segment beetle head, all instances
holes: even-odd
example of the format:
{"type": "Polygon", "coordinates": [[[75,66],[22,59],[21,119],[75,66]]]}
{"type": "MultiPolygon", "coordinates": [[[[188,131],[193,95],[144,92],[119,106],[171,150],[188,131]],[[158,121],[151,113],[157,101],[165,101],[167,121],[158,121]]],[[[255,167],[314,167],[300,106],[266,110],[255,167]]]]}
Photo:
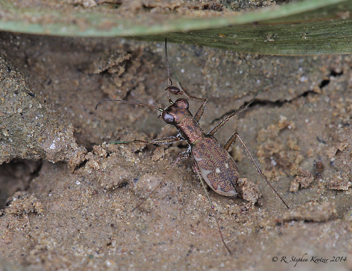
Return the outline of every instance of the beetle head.
{"type": "Polygon", "coordinates": [[[185,117],[192,116],[191,112],[187,109],[189,108],[189,104],[187,100],[185,99],[182,98],[178,99],[162,112],[162,118],[166,123],[175,125],[181,122],[185,117]]]}

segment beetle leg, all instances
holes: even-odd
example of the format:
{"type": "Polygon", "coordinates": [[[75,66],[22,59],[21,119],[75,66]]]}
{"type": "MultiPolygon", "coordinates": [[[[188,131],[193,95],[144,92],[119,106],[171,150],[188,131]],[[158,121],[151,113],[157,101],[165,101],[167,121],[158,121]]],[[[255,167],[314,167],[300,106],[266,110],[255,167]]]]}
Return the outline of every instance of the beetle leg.
{"type": "Polygon", "coordinates": [[[185,139],[180,136],[170,136],[168,137],[156,139],[153,139],[149,141],[143,140],[135,139],[131,141],[121,141],[109,143],[112,144],[129,144],[138,143],[153,144],[157,145],[166,144],[171,144],[175,142],[182,141],[185,139]]]}
{"type": "Polygon", "coordinates": [[[251,153],[238,133],[234,133],[225,144],[224,147],[225,150],[228,150],[231,145],[235,142],[236,138],[238,138],[246,151],[250,159],[254,165],[258,172],[262,177],[265,181],[272,189],[289,210],[289,208],[288,205],[286,203],[274,188],[270,183],[267,178],[263,173],[258,165],[255,161],[251,153]]]}
{"type": "Polygon", "coordinates": [[[179,85],[181,90],[182,90],[184,95],[188,98],[195,100],[198,100],[203,101],[202,104],[197,111],[194,117],[197,122],[200,120],[204,112],[206,107],[207,99],[201,98],[196,97],[189,94],[182,86],[178,81],[178,83],[179,85]]]}
{"type": "Polygon", "coordinates": [[[219,222],[217,217],[216,214],[214,207],[210,198],[203,180],[201,176],[200,171],[197,164],[195,163],[193,166],[193,170],[197,173],[198,177],[199,178],[206,195],[210,204],[212,209],[213,209],[214,213],[214,218],[217,224],[221,239],[225,247],[229,253],[230,254],[232,254],[232,252],[227,245],[224,240],[221,230],[219,222]]]}
{"type": "MultiPolygon", "coordinates": [[[[159,184],[154,188],[152,192],[135,207],[132,210],[132,212],[138,208],[151,196],[156,193],[157,190],[161,188],[162,185],[166,185],[167,184],[163,181],[165,180],[161,180],[159,184]]],[[[172,165],[170,169],[163,175],[167,176],[179,161],[181,160],[189,157],[189,152],[185,151],[185,152],[180,153],[173,164],[172,165]]]]}
{"type": "Polygon", "coordinates": [[[189,94],[183,87],[179,81],[177,81],[178,87],[180,88],[175,87],[172,85],[172,81],[170,78],[170,71],[168,58],[167,49],[167,40],[165,37],[165,51],[166,61],[168,80],[168,87],[165,89],[168,90],[168,100],[172,102],[171,98],[170,97],[170,92],[174,94],[175,95],[184,95],[188,98],[196,100],[199,100],[203,101],[203,102],[201,106],[198,110],[194,118],[195,118],[197,122],[199,121],[203,114],[207,101],[207,99],[201,98],[196,97],[189,94]]]}
{"type": "Polygon", "coordinates": [[[201,176],[201,174],[198,166],[195,162],[193,166],[194,167],[192,167],[195,173],[197,173],[198,178],[199,178],[203,188],[206,194],[207,198],[211,205],[212,209],[214,209],[214,207],[208,193],[205,185],[201,176]]]}
{"type": "Polygon", "coordinates": [[[168,175],[178,162],[184,159],[189,158],[190,154],[191,153],[187,150],[188,151],[185,151],[179,154],[175,161],[171,167],[165,175],[166,176],[168,175]]]}
{"type": "Polygon", "coordinates": [[[231,146],[231,145],[235,143],[237,135],[239,134],[236,133],[232,135],[228,140],[223,147],[226,151],[229,151],[229,149],[231,146]]]}
{"type": "Polygon", "coordinates": [[[199,122],[199,121],[201,118],[204,112],[206,106],[207,100],[205,99],[202,104],[197,111],[194,117],[197,122],[199,122]]]}
{"type": "Polygon", "coordinates": [[[198,122],[201,118],[203,114],[206,107],[207,99],[201,98],[196,97],[189,94],[183,87],[180,82],[177,82],[179,86],[180,93],[177,94],[180,95],[185,95],[187,98],[195,100],[199,100],[202,101],[202,104],[197,111],[194,117],[194,119],[198,122]]]}
{"type": "Polygon", "coordinates": [[[257,96],[262,90],[261,88],[253,97],[249,102],[240,107],[240,108],[229,115],[227,116],[211,130],[208,134],[209,135],[213,135],[227,122],[234,116],[237,115],[242,112],[246,110],[249,106],[254,101],[257,96]]]}

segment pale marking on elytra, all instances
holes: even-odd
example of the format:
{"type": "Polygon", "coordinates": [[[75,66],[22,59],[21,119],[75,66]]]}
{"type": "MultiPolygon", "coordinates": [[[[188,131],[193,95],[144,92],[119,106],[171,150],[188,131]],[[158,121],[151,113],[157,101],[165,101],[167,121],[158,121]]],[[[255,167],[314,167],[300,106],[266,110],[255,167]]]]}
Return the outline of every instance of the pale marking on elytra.
{"type": "Polygon", "coordinates": [[[222,190],[220,185],[217,186],[217,189],[215,189],[211,181],[209,180],[208,175],[208,174],[212,172],[211,170],[207,170],[205,169],[199,168],[202,176],[203,178],[210,187],[217,193],[221,195],[228,196],[233,197],[231,196],[236,196],[237,194],[236,190],[231,190],[226,192],[222,190]]]}
{"type": "Polygon", "coordinates": [[[227,163],[225,163],[225,167],[228,168],[229,168],[229,164],[227,163]]]}
{"type": "Polygon", "coordinates": [[[216,168],[216,173],[221,173],[221,170],[218,168],[216,168]]]}
{"type": "Polygon", "coordinates": [[[201,174],[203,178],[209,186],[213,188],[213,186],[208,177],[206,176],[213,171],[210,170],[207,170],[203,168],[201,168],[199,167],[201,174]]]}

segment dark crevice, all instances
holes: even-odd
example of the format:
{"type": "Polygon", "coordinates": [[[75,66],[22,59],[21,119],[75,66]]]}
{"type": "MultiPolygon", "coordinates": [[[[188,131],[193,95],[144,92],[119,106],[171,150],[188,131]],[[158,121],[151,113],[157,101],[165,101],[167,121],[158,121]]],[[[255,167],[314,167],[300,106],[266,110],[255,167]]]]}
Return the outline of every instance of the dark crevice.
{"type": "MultiPolygon", "coordinates": [[[[126,92],[125,97],[122,98],[122,100],[124,100],[128,101],[128,99],[132,94],[132,92],[138,87],[136,85],[134,86],[126,92]]],[[[138,100],[137,102],[139,102],[138,100]]]]}
{"type": "MultiPolygon", "coordinates": [[[[343,75],[343,71],[339,72],[337,72],[333,70],[331,70],[329,75],[328,76],[329,78],[332,77],[339,77],[343,75]]],[[[330,79],[324,79],[319,85],[320,90],[321,89],[326,86],[330,83],[330,79]]]]}
{"type": "MultiPolygon", "coordinates": [[[[309,95],[315,95],[319,94],[312,90],[308,90],[294,98],[290,100],[276,100],[278,101],[261,100],[257,99],[252,102],[248,107],[246,111],[255,106],[261,106],[282,107],[285,103],[290,103],[302,97],[306,97],[309,95]]],[[[223,114],[223,115],[215,119],[211,122],[211,125],[215,123],[220,121],[226,117],[230,115],[236,111],[238,111],[238,109],[236,110],[232,110],[223,114]]],[[[329,78],[332,77],[339,77],[343,75],[343,71],[339,72],[334,71],[336,70],[331,70],[329,75],[328,76],[329,78]]],[[[324,78],[319,85],[320,90],[321,89],[326,86],[330,83],[330,79],[325,79],[324,78]]],[[[244,107],[248,104],[248,101],[241,106],[244,107]]]]}
{"type": "MultiPolygon", "coordinates": [[[[251,109],[250,108],[258,105],[263,106],[281,107],[281,106],[288,101],[284,100],[286,101],[275,101],[261,100],[257,99],[253,101],[244,112],[245,112],[251,109]]],[[[225,118],[226,117],[232,114],[237,111],[239,111],[239,109],[235,109],[237,110],[232,110],[223,114],[223,115],[213,120],[210,124],[212,125],[215,123],[219,122],[225,118]]],[[[244,107],[247,106],[248,102],[246,102],[240,107],[244,107]]],[[[241,113],[237,114],[240,115],[241,113]]],[[[237,115],[236,113],[235,117],[237,115]]]]}
{"type": "Polygon", "coordinates": [[[129,184],[129,183],[126,179],[124,182],[123,180],[120,184],[119,182],[118,188],[124,188],[128,186],[129,184]]]}
{"type": "Polygon", "coordinates": [[[330,80],[324,80],[319,84],[319,88],[321,89],[326,86],[330,83],[330,80]]]}
{"type": "Polygon", "coordinates": [[[281,107],[286,103],[290,101],[285,100],[281,101],[281,100],[274,101],[266,100],[261,100],[257,99],[259,100],[255,100],[247,107],[250,108],[256,106],[266,106],[277,107],[281,107]]]}
{"type": "Polygon", "coordinates": [[[42,161],[37,161],[36,164],[37,162],[37,167],[31,174],[31,180],[32,180],[37,177],[39,176],[40,171],[42,167],[42,161]]]}
{"type": "Polygon", "coordinates": [[[74,168],[75,171],[81,168],[85,167],[85,166],[88,161],[89,160],[85,160],[83,161],[78,165],[74,168]]]}
{"type": "MultiPolygon", "coordinates": [[[[290,103],[302,97],[306,97],[309,95],[315,95],[319,94],[315,92],[311,90],[308,90],[290,100],[276,100],[278,101],[263,100],[255,99],[248,107],[244,112],[248,111],[251,108],[255,106],[278,107],[282,107],[285,103],[290,103]]],[[[220,121],[226,117],[239,110],[237,108],[236,110],[232,110],[223,114],[223,115],[218,118],[214,119],[211,123],[211,125],[220,121]]],[[[246,102],[240,107],[244,107],[247,106],[248,102],[246,102]]]]}
{"type": "Polygon", "coordinates": [[[4,208],[8,197],[12,196],[15,192],[20,191],[24,191],[28,189],[31,181],[39,175],[42,165],[42,161],[25,160],[21,159],[15,159],[8,163],[5,163],[0,166],[0,209],[4,208]]]}
{"type": "Polygon", "coordinates": [[[343,71],[339,72],[337,72],[333,70],[331,70],[330,75],[331,76],[335,77],[339,77],[343,75],[343,71]]]}

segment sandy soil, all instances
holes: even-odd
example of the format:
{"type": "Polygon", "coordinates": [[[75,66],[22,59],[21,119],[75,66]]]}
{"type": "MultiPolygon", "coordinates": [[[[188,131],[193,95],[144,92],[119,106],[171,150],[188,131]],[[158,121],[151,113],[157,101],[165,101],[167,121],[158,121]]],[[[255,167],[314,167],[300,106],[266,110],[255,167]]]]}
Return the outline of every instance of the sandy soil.
{"type": "MultiPolygon", "coordinates": [[[[216,136],[222,145],[235,131],[240,134],[269,180],[290,206],[289,211],[259,176],[240,144],[236,142],[231,151],[237,163],[241,176],[259,185],[262,197],[256,205],[239,198],[232,199],[207,191],[215,207],[214,213],[199,181],[191,168],[192,160],[182,161],[166,174],[179,153],[187,149],[187,144],[180,143],[169,146],[131,145],[110,145],[115,141],[163,137],[177,133],[174,128],[163,123],[157,112],[148,108],[116,103],[104,103],[95,111],[96,103],[107,97],[142,102],[155,106],[167,105],[165,89],[167,84],[163,44],[137,42],[121,39],[86,39],[32,36],[1,33],[2,68],[1,125],[1,177],[0,255],[8,262],[14,263],[13,270],[23,267],[33,270],[152,270],[233,270],[238,268],[248,270],[297,270],[332,269],[348,270],[352,268],[351,241],[352,220],[351,213],[351,144],[352,60],[350,56],[278,57],[239,54],[215,49],[169,44],[170,71],[192,95],[209,99],[207,109],[200,123],[207,132],[223,118],[251,99],[258,90],[263,89],[251,106],[224,126],[216,136]],[[234,254],[229,255],[221,241],[214,216],[218,218],[225,241],[234,254]],[[148,196],[162,179],[167,184],[148,196]],[[141,207],[133,210],[142,201],[141,207]]],[[[191,110],[195,112],[201,103],[191,100],[191,110]]]]}

